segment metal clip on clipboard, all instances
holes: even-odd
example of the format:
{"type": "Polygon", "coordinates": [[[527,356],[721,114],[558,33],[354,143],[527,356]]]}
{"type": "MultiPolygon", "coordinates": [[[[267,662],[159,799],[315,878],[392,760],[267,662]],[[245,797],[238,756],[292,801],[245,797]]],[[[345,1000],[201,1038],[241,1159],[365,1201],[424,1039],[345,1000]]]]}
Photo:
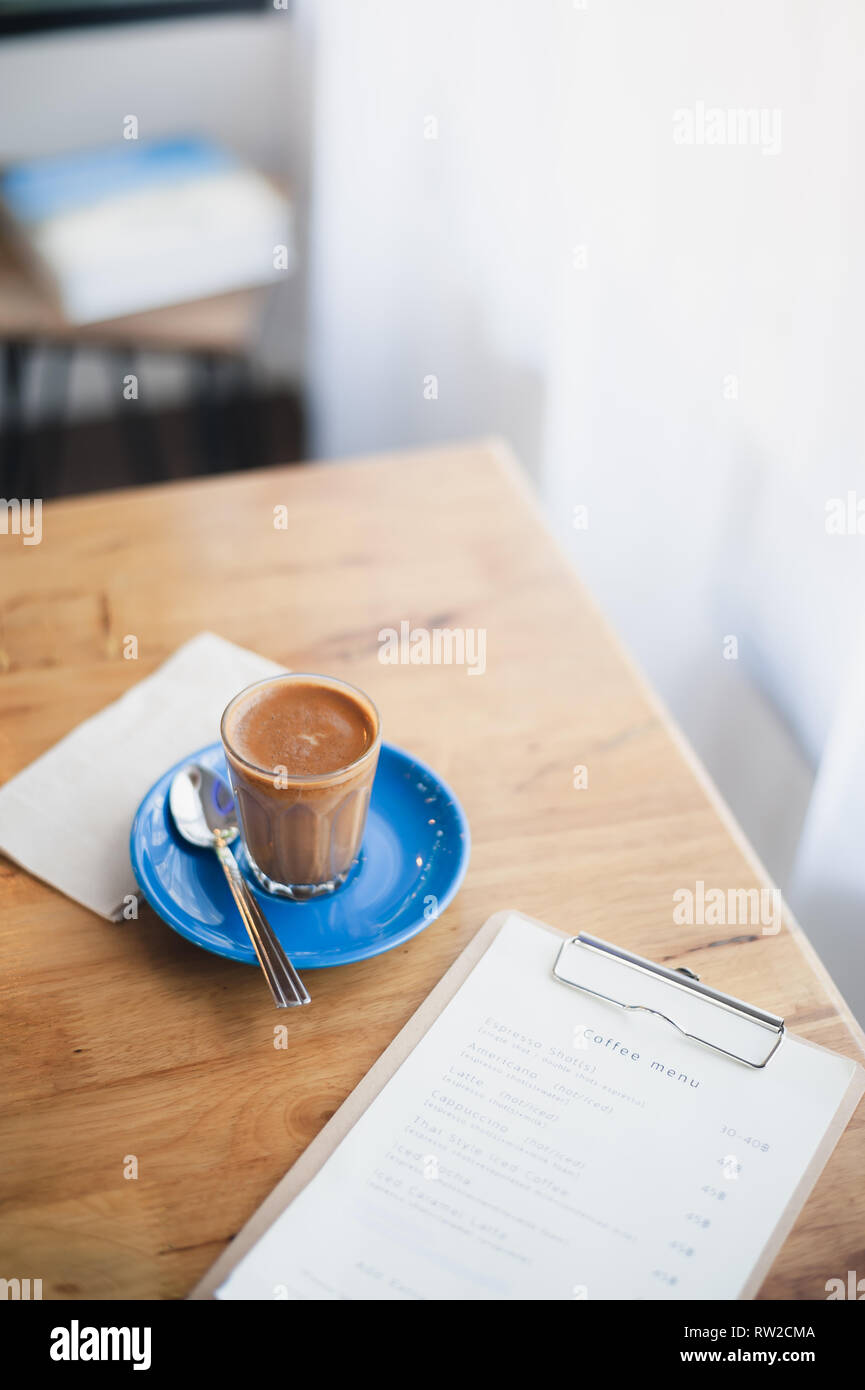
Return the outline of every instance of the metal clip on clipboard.
{"type": "Polygon", "coordinates": [[[561,945],[552,973],[560,982],[626,1010],[646,1012],[661,1017],[686,1038],[757,1070],[765,1067],[779,1046],[786,1026],[783,1019],[702,984],[696,974],[684,968],[674,970],[652,962],[583,932],[561,945]]]}

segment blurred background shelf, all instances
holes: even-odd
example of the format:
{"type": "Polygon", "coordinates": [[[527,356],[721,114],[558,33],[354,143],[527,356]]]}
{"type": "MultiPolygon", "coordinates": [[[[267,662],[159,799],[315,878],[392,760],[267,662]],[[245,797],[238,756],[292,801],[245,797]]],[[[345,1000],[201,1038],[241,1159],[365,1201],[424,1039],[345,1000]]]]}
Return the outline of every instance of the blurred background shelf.
{"type": "Polygon", "coordinates": [[[9,237],[0,235],[0,490],[6,497],[23,493],[47,497],[300,459],[306,450],[302,393],[285,385],[270,389],[257,378],[253,352],[274,290],[266,288],[238,291],[86,325],[68,323],[50,292],[9,237]],[[124,396],[124,379],[140,375],[144,353],[172,360],[187,379],[186,404],[178,406],[154,406],[124,396]],[[95,358],[117,406],[110,418],[68,420],[70,378],[78,355],[84,352],[95,358]]]}

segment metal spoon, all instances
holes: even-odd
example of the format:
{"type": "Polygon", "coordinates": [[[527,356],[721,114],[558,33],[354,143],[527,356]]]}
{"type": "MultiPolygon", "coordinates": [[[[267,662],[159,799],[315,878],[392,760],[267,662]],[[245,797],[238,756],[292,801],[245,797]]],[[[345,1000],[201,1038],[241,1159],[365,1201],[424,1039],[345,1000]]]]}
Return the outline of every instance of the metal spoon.
{"type": "Polygon", "coordinates": [[[178,832],[192,845],[214,849],[220,861],[236,904],[272,993],[278,1008],[308,1004],[311,998],[243,877],[229,846],[239,834],[234,802],[230,789],[218,775],[200,764],[191,762],[176,773],[170,785],[169,804],[178,832]]]}

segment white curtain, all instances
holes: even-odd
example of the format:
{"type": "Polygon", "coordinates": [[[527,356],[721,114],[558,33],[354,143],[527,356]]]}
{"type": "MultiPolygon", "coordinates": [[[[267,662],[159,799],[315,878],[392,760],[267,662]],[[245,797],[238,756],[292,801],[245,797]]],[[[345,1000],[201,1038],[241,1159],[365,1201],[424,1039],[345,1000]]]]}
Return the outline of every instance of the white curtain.
{"type": "Polygon", "coordinates": [[[550,517],[606,611],[673,709],[858,1013],[865,1021],[865,770],[863,630],[865,535],[827,533],[827,502],[865,491],[865,415],[861,409],[865,116],[865,11],[852,0],[824,8],[791,0],[643,4],[636,0],[444,0],[432,6],[417,0],[306,0],[316,36],[310,325],[316,451],[324,456],[500,431],[511,439],[541,491],[550,517]],[[733,144],[700,143],[696,131],[712,111],[732,114],[733,144]],[[586,507],[587,529],[573,528],[577,506],[586,507]],[[429,376],[437,378],[437,399],[423,392],[429,376]]]}

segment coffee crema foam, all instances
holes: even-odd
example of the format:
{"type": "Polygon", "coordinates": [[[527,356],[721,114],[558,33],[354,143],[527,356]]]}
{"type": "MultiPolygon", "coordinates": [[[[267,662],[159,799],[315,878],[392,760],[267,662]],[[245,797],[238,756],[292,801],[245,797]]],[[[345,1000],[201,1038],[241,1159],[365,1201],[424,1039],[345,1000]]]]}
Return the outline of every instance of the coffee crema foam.
{"type": "Polygon", "coordinates": [[[247,763],[265,771],[281,771],[291,777],[315,777],[339,771],[359,760],[375,741],[376,720],[373,710],[358,697],[338,687],[311,679],[279,681],[251,689],[231,710],[225,725],[225,735],[234,752],[247,763]]]}

